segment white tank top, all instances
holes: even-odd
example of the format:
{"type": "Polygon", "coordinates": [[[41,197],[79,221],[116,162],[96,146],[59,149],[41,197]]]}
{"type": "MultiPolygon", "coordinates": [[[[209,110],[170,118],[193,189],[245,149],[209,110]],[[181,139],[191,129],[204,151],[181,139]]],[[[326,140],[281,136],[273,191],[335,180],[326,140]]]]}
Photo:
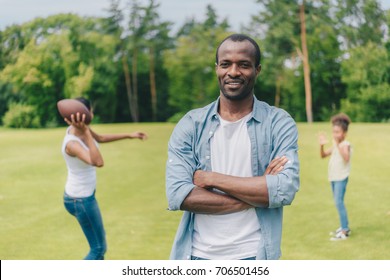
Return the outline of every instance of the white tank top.
{"type": "MultiPolygon", "coordinates": [[[[69,133],[70,127],[67,128],[66,133],[63,141],[62,148],[62,153],[67,165],[68,173],[67,179],[65,187],[65,192],[68,196],[79,198],[91,196],[95,192],[96,186],[96,169],[95,167],[84,162],[78,158],[71,156],[67,154],[65,149],[67,144],[71,141],[75,141],[80,143],[84,149],[89,150],[88,148],[80,138],[74,135],[69,133]]],[[[96,146],[97,144],[96,140],[95,142],[96,146]]]]}
{"type": "MultiPolygon", "coordinates": [[[[203,258],[216,260],[241,259],[256,256],[259,243],[261,239],[260,226],[255,209],[251,209],[224,215],[213,215],[195,214],[192,255],[203,258]]],[[[247,177],[252,177],[251,154],[251,144],[247,130],[247,122],[251,115],[250,114],[235,122],[229,122],[220,118],[221,123],[211,140],[211,163],[212,171],[234,176],[247,177]]]]}

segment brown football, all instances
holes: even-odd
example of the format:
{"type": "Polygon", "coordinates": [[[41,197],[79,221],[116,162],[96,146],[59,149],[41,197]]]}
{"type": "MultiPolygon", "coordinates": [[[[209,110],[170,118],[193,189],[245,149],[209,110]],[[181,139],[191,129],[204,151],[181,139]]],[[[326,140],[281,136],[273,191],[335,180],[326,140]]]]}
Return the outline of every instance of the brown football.
{"type": "Polygon", "coordinates": [[[68,118],[66,119],[71,120],[71,115],[74,114],[75,116],[78,111],[81,115],[84,114],[86,115],[85,120],[85,124],[89,124],[91,121],[91,116],[90,112],[86,106],[84,104],[77,100],[73,99],[64,99],[57,102],[57,107],[59,112],[63,118],[68,118]]]}

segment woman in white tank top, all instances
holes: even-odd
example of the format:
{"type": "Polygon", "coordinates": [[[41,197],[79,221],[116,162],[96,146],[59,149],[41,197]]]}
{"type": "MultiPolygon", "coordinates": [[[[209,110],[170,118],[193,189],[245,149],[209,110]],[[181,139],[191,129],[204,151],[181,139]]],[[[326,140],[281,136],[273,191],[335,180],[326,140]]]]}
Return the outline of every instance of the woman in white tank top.
{"type": "MultiPolygon", "coordinates": [[[[62,147],[62,153],[66,162],[68,173],[64,196],[64,204],[67,211],[77,219],[86,237],[91,249],[84,259],[95,260],[104,259],[104,255],[107,249],[105,234],[101,213],[97,202],[95,198],[96,184],[96,167],[103,167],[104,163],[103,158],[98,147],[98,143],[105,143],[125,139],[133,139],[137,138],[143,140],[147,139],[147,135],[142,132],[138,132],[118,134],[113,134],[99,135],[92,131],[89,126],[84,123],[82,115],[72,115],[71,120],[65,119],[69,126],[66,131],[62,147]]],[[[89,100],[82,98],[75,98],[88,108],[93,118],[93,112],[89,100]]]]}

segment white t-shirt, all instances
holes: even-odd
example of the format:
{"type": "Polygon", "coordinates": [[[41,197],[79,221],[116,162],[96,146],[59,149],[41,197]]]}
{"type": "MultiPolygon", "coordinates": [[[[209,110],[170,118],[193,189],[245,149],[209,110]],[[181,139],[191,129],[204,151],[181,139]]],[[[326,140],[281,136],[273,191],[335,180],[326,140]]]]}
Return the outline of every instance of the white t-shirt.
{"type": "MultiPolygon", "coordinates": [[[[345,179],[349,176],[351,167],[351,160],[347,162],[346,162],[341,155],[339,150],[336,145],[337,144],[334,144],[332,150],[328,166],[328,180],[331,181],[341,181],[345,179]]],[[[352,154],[352,149],[350,143],[346,140],[345,140],[339,144],[340,147],[347,146],[349,146],[350,152],[350,157],[351,159],[352,154]]]]}
{"type": "MultiPolygon", "coordinates": [[[[203,258],[210,259],[241,259],[256,256],[257,250],[261,239],[260,226],[255,209],[250,209],[230,214],[220,215],[195,214],[192,255],[203,258]]],[[[251,156],[251,144],[247,130],[247,122],[251,115],[250,114],[235,122],[226,121],[220,118],[221,123],[211,140],[211,161],[212,171],[234,176],[247,177],[252,177],[251,156]]]]}
{"type": "MultiPolygon", "coordinates": [[[[65,193],[70,196],[78,198],[87,197],[91,196],[94,192],[96,188],[96,169],[95,167],[84,162],[77,157],[73,157],[67,154],[65,150],[67,143],[71,141],[76,141],[80,143],[84,149],[89,150],[83,141],[75,135],[69,134],[70,127],[67,128],[66,134],[63,141],[62,148],[62,153],[67,165],[68,172],[67,181],[65,187],[65,193]]],[[[95,143],[97,145],[96,140],[95,143]]]]}

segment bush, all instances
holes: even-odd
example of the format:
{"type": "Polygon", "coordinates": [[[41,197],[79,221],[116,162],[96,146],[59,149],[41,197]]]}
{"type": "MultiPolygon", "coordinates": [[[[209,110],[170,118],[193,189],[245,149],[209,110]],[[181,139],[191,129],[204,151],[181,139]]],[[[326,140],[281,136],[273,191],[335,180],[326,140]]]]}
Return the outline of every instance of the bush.
{"type": "Polygon", "coordinates": [[[172,116],[169,118],[168,118],[167,122],[171,123],[175,123],[179,122],[182,117],[187,113],[185,112],[180,112],[176,113],[172,116]]]}
{"type": "Polygon", "coordinates": [[[36,110],[34,106],[21,104],[11,103],[9,109],[6,113],[3,118],[3,124],[5,127],[16,128],[36,128],[40,127],[40,117],[36,114],[36,110]]]}

